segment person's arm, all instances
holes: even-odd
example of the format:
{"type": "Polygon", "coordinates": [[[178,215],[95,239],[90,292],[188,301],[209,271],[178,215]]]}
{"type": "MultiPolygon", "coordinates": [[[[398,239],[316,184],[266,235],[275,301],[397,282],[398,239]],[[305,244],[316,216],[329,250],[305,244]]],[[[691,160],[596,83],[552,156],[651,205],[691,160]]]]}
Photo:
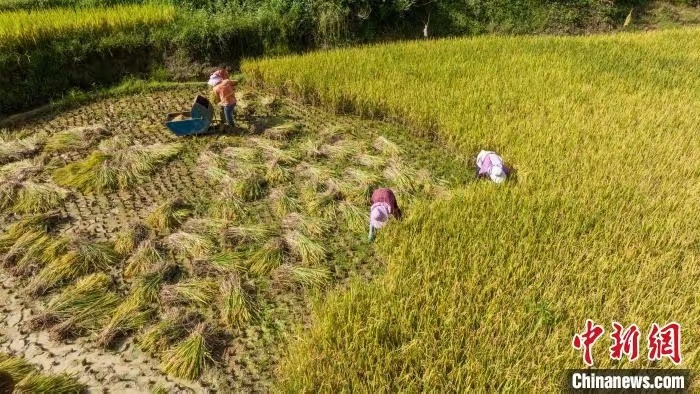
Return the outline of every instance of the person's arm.
{"type": "Polygon", "coordinates": [[[375,232],[376,232],[375,228],[370,224],[369,229],[369,233],[368,238],[370,241],[374,240],[375,236],[375,232]]]}

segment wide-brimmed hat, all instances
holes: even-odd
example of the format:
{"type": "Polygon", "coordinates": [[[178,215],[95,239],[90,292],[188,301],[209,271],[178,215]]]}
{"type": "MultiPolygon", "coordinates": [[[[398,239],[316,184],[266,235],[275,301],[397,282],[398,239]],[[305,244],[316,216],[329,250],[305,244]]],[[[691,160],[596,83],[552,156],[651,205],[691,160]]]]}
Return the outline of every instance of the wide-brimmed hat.
{"type": "Polygon", "coordinates": [[[377,228],[381,228],[388,222],[390,213],[390,207],[386,204],[379,203],[371,206],[370,217],[370,223],[373,227],[377,228]]]}
{"type": "Polygon", "coordinates": [[[506,174],[502,166],[499,166],[495,165],[490,168],[489,172],[489,176],[492,181],[496,183],[501,183],[506,180],[507,175],[506,174]]]}

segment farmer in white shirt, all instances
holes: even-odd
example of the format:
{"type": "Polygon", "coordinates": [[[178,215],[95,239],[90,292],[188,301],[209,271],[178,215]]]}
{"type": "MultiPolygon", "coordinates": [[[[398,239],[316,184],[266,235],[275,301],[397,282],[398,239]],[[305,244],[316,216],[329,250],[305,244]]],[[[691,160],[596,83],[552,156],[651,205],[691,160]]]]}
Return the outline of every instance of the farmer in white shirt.
{"type": "Polygon", "coordinates": [[[481,177],[484,176],[488,176],[494,183],[501,183],[506,180],[507,176],[506,168],[501,157],[493,151],[481,150],[476,159],[476,164],[478,168],[477,176],[481,177]]]}

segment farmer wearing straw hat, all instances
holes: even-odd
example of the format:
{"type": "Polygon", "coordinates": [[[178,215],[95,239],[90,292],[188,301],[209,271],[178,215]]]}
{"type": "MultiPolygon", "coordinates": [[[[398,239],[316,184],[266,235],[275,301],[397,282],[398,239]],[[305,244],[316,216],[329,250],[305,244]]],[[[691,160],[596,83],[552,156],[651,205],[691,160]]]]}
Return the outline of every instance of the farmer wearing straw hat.
{"type": "Polygon", "coordinates": [[[236,105],[235,90],[237,83],[235,80],[230,80],[228,72],[225,68],[218,68],[210,77],[208,83],[212,88],[213,97],[215,102],[218,102],[221,107],[221,120],[225,122],[227,126],[234,126],[234,110],[236,105]]]}
{"type": "Polygon", "coordinates": [[[499,155],[492,151],[481,150],[476,158],[477,172],[478,177],[488,176],[494,183],[501,183],[506,180],[507,176],[506,168],[501,157],[499,155]]]}
{"type": "Polygon", "coordinates": [[[375,236],[376,230],[380,229],[388,222],[390,215],[394,215],[394,218],[401,219],[402,213],[398,205],[393,191],[387,188],[380,188],[375,190],[372,194],[370,202],[370,217],[369,240],[373,240],[375,236]]]}

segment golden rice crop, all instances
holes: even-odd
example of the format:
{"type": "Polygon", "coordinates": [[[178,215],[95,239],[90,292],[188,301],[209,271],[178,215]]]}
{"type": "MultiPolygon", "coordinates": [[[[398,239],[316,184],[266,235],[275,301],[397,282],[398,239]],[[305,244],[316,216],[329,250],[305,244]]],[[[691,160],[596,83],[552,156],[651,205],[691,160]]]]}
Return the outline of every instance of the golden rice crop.
{"type": "MultiPolygon", "coordinates": [[[[356,281],[347,291],[334,293],[321,302],[310,331],[293,343],[280,371],[280,391],[341,391],[360,386],[369,391],[464,391],[560,392],[562,370],[582,367],[581,353],[571,348],[571,339],[589,317],[609,330],[611,320],[644,327],[673,320],[689,326],[700,319],[700,308],[694,300],[700,278],[697,217],[700,204],[700,139],[696,138],[700,119],[698,64],[700,60],[700,31],[699,27],[663,31],[579,37],[482,37],[399,43],[244,62],[242,69],[254,83],[335,109],[350,98],[354,112],[369,116],[380,112],[407,123],[414,134],[438,139],[445,148],[444,156],[464,157],[463,172],[474,174],[474,158],[481,149],[496,150],[514,169],[505,185],[473,180],[449,195],[403,207],[407,218],[378,231],[375,248],[387,266],[386,273],[370,282],[356,281]]],[[[606,340],[592,348],[596,368],[639,368],[647,362],[611,361],[606,340]]],[[[681,367],[697,371],[700,361],[693,352],[700,342],[700,332],[683,328],[683,348],[689,352],[681,367]]],[[[405,178],[401,166],[392,165],[385,175],[406,191],[423,187],[420,172],[412,179],[405,178]]],[[[388,159],[393,152],[383,140],[371,154],[388,159]]],[[[658,367],[674,367],[665,359],[658,367]]],[[[407,157],[404,166],[415,167],[407,157]]]]}
{"type": "Polygon", "coordinates": [[[93,34],[99,34],[122,30],[135,30],[140,28],[168,23],[175,18],[175,7],[159,4],[145,4],[141,5],[123,5],[106,8],[72,9],[57,8],[44,10],[28,10],[0,12],[0,46],[28,45],[52,38],[77,32],[89,32],[93,34]]]}

